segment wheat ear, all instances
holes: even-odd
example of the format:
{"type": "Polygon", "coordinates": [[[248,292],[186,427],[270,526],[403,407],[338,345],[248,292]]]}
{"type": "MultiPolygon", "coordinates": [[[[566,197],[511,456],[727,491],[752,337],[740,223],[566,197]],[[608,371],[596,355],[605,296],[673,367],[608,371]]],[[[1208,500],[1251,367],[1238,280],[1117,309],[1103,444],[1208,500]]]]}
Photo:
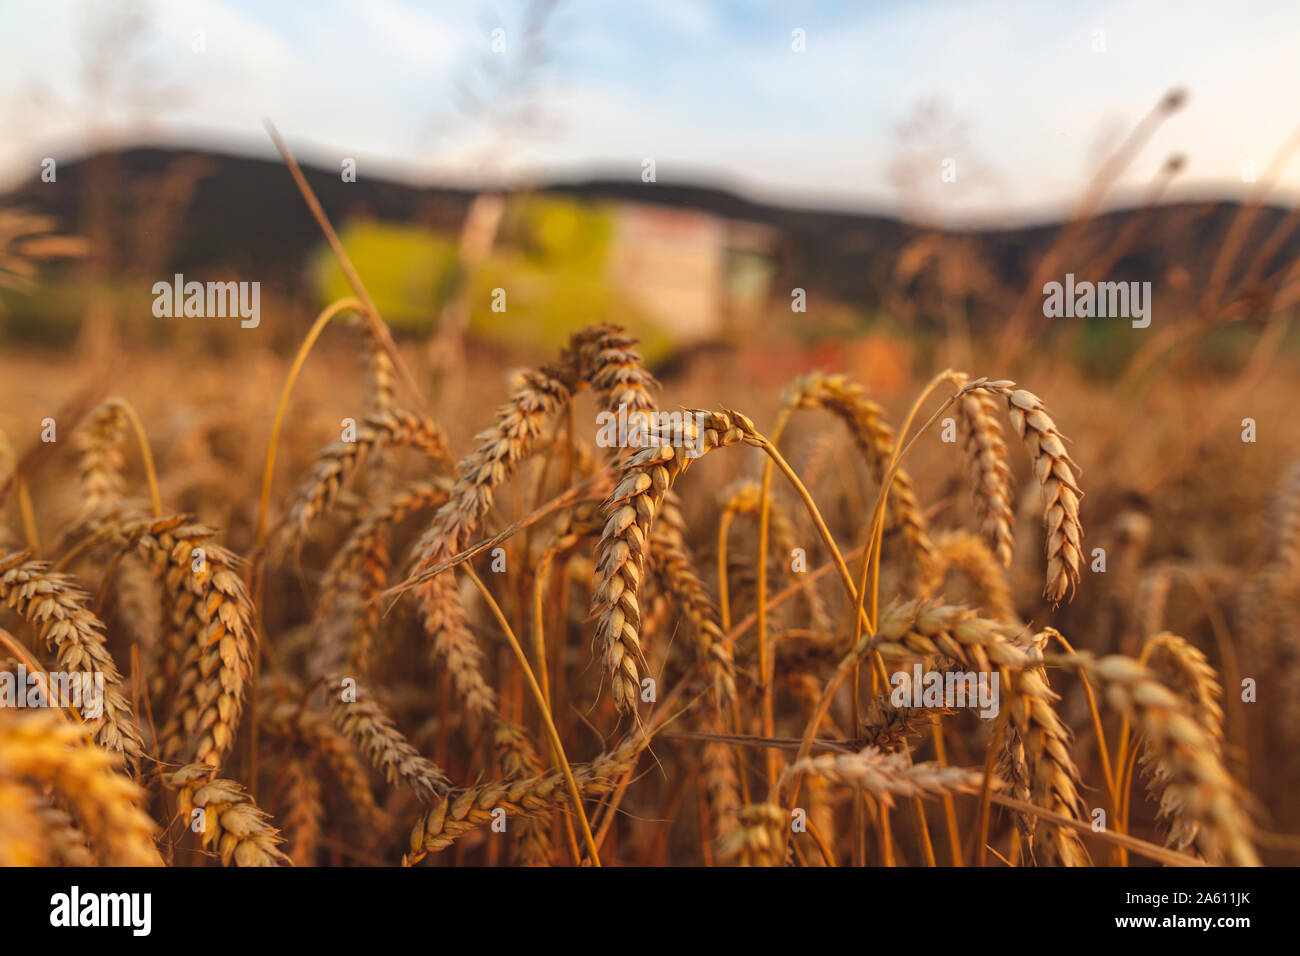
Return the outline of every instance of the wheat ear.
{"type": "MultiPolygon", "coordinates": [[[[887,807],[894,806],[894,797],[929,797],[975,793],[984,785],[984,772],[930,763],[912,764],[905,753],[889,753],[869,746],[856,753],[832,753],[801,759],[787,766],[782,772],[784,780],[795,774],[811,775],[867,793],[887,807]]],[[[994,781],[994,787],[1001,786],[1001,781],[994,781]]]]}
{"type": "Polygon", "coordinates": [[[1261,865],[1251,840],[1252,826],[1243,804],[1245,796],[1240,786],[1229,775],[1220,758],[1218,742],[1176,694],[1157,680],[1151,671],[1134,660],[1117,654],[1098,659],[1083,653],[1060,659],[1065,666],[1082,667],[1089,676],[1105,685],[1107,699],[1143,732],[1151,761],[1157,762],[1165,774],[1161,810],[1197,828],[1196,842],[1209,862],[1221,861],[1240,866],[1261,865]]]}
{"type": "Polygon", "coordinates": [[[125,445],[130,425],[122,403],[109,399],[90,412],[77,430],[74,441],[80,454],[81,484],[81,513],[84,518],[101,514],[120,503],[124,489],[125,445]]]}
{"type": "Polygon", "coordinates": [[[428,802],[445,792],[450,784],[444,773],[431,761],[419,754],[395,725],[379,704],[359,683],[349,684],[338,676],[325,681],[327,704],[334,723],[341,733],[357,747],[385,777],[390,784],[405,782],[421,800],[428,802]]]}
{"type": "MultiPolygon", "coordinates": [[[[523,779],[540,775],[542,771],[542,764],[530,737],[524,729],[515,723],[503,719],[498,721],[494,737],[494,742],[500,761],[504,779],[523,779]]],[[[549,861],[552,850],[549,821],[542,817],[528,817],[521,821],[511,845],[511,858],[514,863],[525,866],[545,866],[549,861]]]]}
{"type": "MultiPolygon", "coordinates": [[[[640,667],[645,663],[640,640],[640,610],[637,597],[645,567],[653,520],[673,484],[694,459],[685,448],[656,442],[672,440],[651,427],[646,430],[651,444],[624,461],[622,476],[605,503],[606,524],[595,549],[598,583],[592,600],[592,611],[597,620],[595,641],[611,686],[615,705],[620,712],[634,712],[640,689],[640,667]]],[[[684,439],[695,443],[693,449],[699,456],[711,450],[745,441],[745,434],[725,412],[694,412],[703,428],[688,425],[684,439]]]]}
{"type": "Polygon", "coordinates": [[[331,560],[321,581],[319,606],[315,616],[318,653],[311,661],[317,674],[330,673],[346,666],[357,673],[366,673],[371,646],[379,629],[382,608],[376,599],[387,583],[389,562],[386,538],[390,528],[417,511],[438,507],[447,500],[450,484],[446,479],[422,479],[399,490],[371,511],[356,526],[331,560]]]}
{"type": "Polygon", "coordinates": [[[732,652],[722,633],[716,608],[694,566],[685,538],[686,523],[673,493],[669,492],[665,497],[651,531],[653,566],[660,584],[689,624],[697,646],[697,655],[709,668],[715,702],[722,707],[729,705],[736,693],[732,652]]]}
{"type": "Polygon", "coordinates": [[[400,409],[370,414],[357,424],[354,441],[333,442],[322,451],[307,477],[293,494],[287,506],[283,523],[275,530],[269,549],[275,554],[297,549],[305,539],[312,523],[330,509],[342,486],[367,458],[379,449],[406,446],[421,451],[439,465],[450,465],[450,459],[445,436],[441,428],[429,419],[400,409]]]}
{"type": "MultiPolygon", "coordinates": [[[[814,373],[797,380],[785,389],[783,403],[790,408],[822,408],[833,414],[845,424],[877,481],[882,481],[889,468],[896,441],[894,430],[885,420],[883,408],[865,397],[864,389],[845,376],[814,373]]],[[[888,506],[895,522],[901,528],[910,548],[923,564],[929,559],[932,548],[928,535],[925,517],[918,501],[911,477],[900,468],[895,474],[891,486],[888,506]]]]}
{"type": "Polygon", "coordinates": [[[737,825],[718,839],[718,859],[722,865],[749,867],[770,867],[780,865],[784,845],[783,828],[786,824],[786,815],[782,808],[771,803],[745,805],[737,813],[737,825]]]}
{"type": "Polygon", "coordinates": [[[110,750],[122,751],[135,761],[142,755],[141,738],[128,702],[121,692],[122,677],[105,644],[103,623],[86,608],[87,597],[67,575],[49,571],[47,563],[29,560],[24,551],[0,559],[0,599],[37,628],[40,636],[55,653],[60,669],[66,672],[103,677],[102,715],[91,715],[83,702],[82,716],[91,726],[96,741],[110,750]]]}
{"type": "Polygon", "coordinates": [[[365,825],[377,830],[385,829],[388,821],[376,802],[370,786],[368,769],[360,760],[353,745],[339,734],[326,716],[303,706],[300,702],[289,700],[268,706],[263,712],[265,725],[272,732],[300,746],[324,764],[336,778],[365,825]]]}
{"type": "Polygon", "coordinates": [[[212,768],[204,764],[188,764],[169,776],[169,783],[177,792],[180,818],[202,835],[203,848],[215,845],[223,866],[264,867],[292,865],[290,858],[280,849],[283,839],[266,813],[257,806],[241,785],[233,781],[215,777],[212,768]]]}
{"type": "Polygon", "coordinates": [[[172,641],[179,641],[180,660],[176,668],[176,686],[168,718],[161,732],[161,752],[167,760],[200,762],[218,769],[234,743],[256,644],[250,597],[238,572],[239,558],[210,540],[215,530],[190,522],[186,515],[153,521],[131,522],[121,529],[120,538],[151,560],[163,583],[166,605],[170,609],[172,641]]]}
{"type": "MultiPolygon", "coordinates": [[[[970,609],[931,601],[915,600],[892,606],[883,613],[874,637],[864,636],[861,646],[864,651],[874,648],[884,654],[930,657],[942,656],[982,671],[1000,668],[1010,686],[1013,723],[1025,744],[1036,804],[1079,820],[1081,808],[1078,792],[1079,773],[1069,752],[1069,733],[1051,705],[1058,699],[1038,671],[1037,658],[1014,642],[1006,626],[980,617],[970,609]]],[[[1071,828],[1048,826],[1046,863],[1085,865],[1088,857],[1071,828]]]]}
{"type": "MultiPolygon", "coordinates": [[[[506,817],[535,817],[569,806],[570,801],[563,772],[553,772],[548,774],[498,782],[447,793],[439,797],[428,811],[419,818],[411,836],[411,849],[414,860],[446,848],[466,832],[493,822],[494,811],[501,810],[506,817]]],[[[613,750],[602,754],[589,763],[572,765],[573,776],[581,796],[598,796],[612,791],[621,777],[630,771],[649,742],[649,735],[639,730],[629,735],[613,750]]]]}
{"type": "Polygon", "coordinates": [[[314,862],[322,834],[324,815],[324,809],[321,799],[321,784],[306,761],[292,756],[285,764],[285,778],[279,805],[284,808],[281,816],[287,856],[298,866],[309,866],[314,862]]]}
{"type": "Polygon", "coordinates": [[[1082,557],[1081,547],[1082,527],[1079,516],[1079,500],[1083,495],[1076,482],[1076,466],[1066,451],[1064,439],[1039,397],[1023,389],[999,388],[1006,398],[1013,426],[1028,450],[1034,471],[1043,491],[1047,565],[1044,595],[1054,603],[1059,603],[1077,588],[1082,557]]]}
{"type": "MultiPolygon", "coordinates": [[[[1168,687],[1183,698],[1191,716],[1201,724],[1218,752],[1223,736],[1224,713],[1220,704],[1222,689],[1217,673],[1202,652],[1181,637],[1169,632],[1160,632],[1148,641],[1146,652],[1148,666],[1168,687]]],[[[1177,770],[1168,763],[1168,754],[1158,749],[1144,746],[1143,763],[1150,776],[1149,793],[1159,808],[1159,816],[1165,831],[1165,845],[1181,851],[1196,845],[1199,827],[1196,822],[1182,815],[1178,792],[1169,795],[1168,783],[1177,779],[1177,770]]]]}
{"type": "MultiPolygon", "coordinates": [[[[492,505],[495,491],[529,454],[547,422],[569,400],[573,385],[571,368],[561,364],[522,374],[509,402],[497,411],[495,426],[476,436],[476,449],[459,464],[457,481],[448,501],[439,508],[428,531],[416,543],[413,571],[418,572],[451,558],[463,548],[492,505]]],[[[433,656],[446,661],[456,692],[472,715],[494,711],[497,697],[482,675],[482,652],[469,628],[453,570],[448,570],[417,586],[415,595],[426,632],[433,637],[433,656]]]]}
{"type": "Polygon", "coordinates": [[[1014,543],[1014,511],[1011,503],[1013,483],[1011,472],[1006,460],[1007,452],[996,413],[996,402],[992,395],[981,390],[965,391],[956,403],[965,434],[965,451],[974,476],[974,501],[981,524],[981,531],[994,555],[1004,568],[1011,565],[1014,543]]]}
{"type": "Polygon", "coordinates": [[[992,618],[1007,624],[1016,624],[1016,616],[1004,570],[983,538],[965,531],[958,530],[940,534],[934,540],[934,557],[922,577],[921,596],[931,596],[940,590],[948,570],[957,570],[970,580],[976,589],[979,605],[992,618]]]}
{"type": "Polygon", "coordinates": [[[0,792],[4,781],[23,778],[50,789],[70,811],[91,841],[97,861],[108,866],[157,866],[162,864],[153,840],[156,829],[154,822],[140,807],[146,793],[120,772],[122,756],[89,743],[84,729],[61,721],[54,712],[42,711],[18,718],[0,717],[0,792]]]}

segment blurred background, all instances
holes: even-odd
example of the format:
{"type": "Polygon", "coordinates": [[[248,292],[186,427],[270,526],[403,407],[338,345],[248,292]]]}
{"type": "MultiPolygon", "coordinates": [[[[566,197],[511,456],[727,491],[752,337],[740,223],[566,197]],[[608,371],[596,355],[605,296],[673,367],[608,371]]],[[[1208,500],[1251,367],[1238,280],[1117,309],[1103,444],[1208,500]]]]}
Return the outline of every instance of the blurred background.
{"type": "Polygon", "coordinates": [[[1270,92],[1296,88],[1300,11],[1291,3],[1130,3],[709,3],[674,0],[645,9],[576,2],[432,3],[340,0],[306,6],[205,2],[10,3],[0,58],[0,207],[4,212],[0,333],[10,348],[107,350],[191,342],[211,350],[282,348],[299,339],[314,311],[349,288],[261,124],[271,118],[293,148],[386,319],[410,341],[429,342],[435,367],[475,348],[550,350],[587,321],[617,321],[636,331],[655,365],[686,362],[709,349],[743,347],[746,373],[777,383],[832,350],[853,371],[893,388],[897,369],[930,360],[966,362],[972,344],[998,340],[1003,359],[1042,337],[1064,337],[1086,375],[1116,374],[1141,340],[1120,323],[1032,321],[1022,297],[1049,246],[1069,248],[1051,272],[1156,284],[1156,328],[1196,311],[1212,278],[1221,297],[1248,269],[1215,276],[1215,256],[1243,204],[1258,203],[1243,241],[1275,237],[1266,268],[1294,257],[1299,239],[1276,232],[1300,183],[1300,165],[1289,163],[1294,122],[1270,92]],[[264,321],[256,331],[217,321],[154,318],[150,286],[179,272],[199,280],[260,281],[264,321]],[[508,288],[506,311],[491,311],[495,288],[508,288]]]}

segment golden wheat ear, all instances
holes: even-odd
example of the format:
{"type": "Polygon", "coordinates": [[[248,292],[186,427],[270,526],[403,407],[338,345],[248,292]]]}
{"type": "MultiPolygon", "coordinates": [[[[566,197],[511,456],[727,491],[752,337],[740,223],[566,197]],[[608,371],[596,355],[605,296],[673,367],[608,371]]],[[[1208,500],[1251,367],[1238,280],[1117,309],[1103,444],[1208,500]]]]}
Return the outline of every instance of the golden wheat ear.
{"type": "Polygon", "coordinates": [[[217,853],[223,866],[254,867],[272,867],[292,865],[290,858],[280,849],[283,839],[265,812],[258,807],[241,785],[231,780],[216,777],[211,766],[191,763],[168,776],[168,782],[177,791],[178,809],[181,819],[191,822],[191,827],[201,834],[201,845],[217,853]]]}
{"type": "Polygon", "coordinates": [[[82,715],[91,729],[97,742],[109,750],[124,752],[133,763],[143,756],[141,737],[130,705],[123,694],[124,681],[106,645],[103,623],[87,609],[88,597],[67,575],[51,571],[47,563],[29,560],[24,551],[0,558],[0,600],[39,628],[40,636],[55,654],[61,669],[69,674],[82,674],[103,680],[102,714],[93,714],[88,706],[82,706],[82,715]]]}

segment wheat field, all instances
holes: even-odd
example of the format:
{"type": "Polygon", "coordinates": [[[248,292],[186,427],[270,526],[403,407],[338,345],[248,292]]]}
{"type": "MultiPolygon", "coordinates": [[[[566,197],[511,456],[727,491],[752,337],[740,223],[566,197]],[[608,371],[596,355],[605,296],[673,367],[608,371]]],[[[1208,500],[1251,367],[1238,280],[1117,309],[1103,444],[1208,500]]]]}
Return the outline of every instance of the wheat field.
{"type": "MultiPolygon", "coordinates": [[[[324,308],[293,352],[141,349],[114,357],[0,356],[0,675],[85,675],[99,693],[61,706],[0,706],[0,865],[341,866],[1259,866],[1300,860],[1300,461],[1294,380],[1300,355],[1287,335],[1296,300],[1295,263],[1266,271],[1281,242],[1251,249],[1235,225],[1218,251],[1207,294],[1175,323],[1152,329],[1109,379],[1089,378],[1036,323],[1035,281],[997,342],[962,340],[909,361],[901,383],[810,367],[776,390],[744,373],[746,348],[699,354],[661,386],[623,327],[572,321],[566,346],[550,355],[473,354],[459,377],[441,375],[414,341],[395,338],[286,149],[286,162],[355,293],[324,308]],[[1223,330],[1247,332],[1240,354],[1209,362],[1223,330]]],[[[0,279],[32,276],[38,261],[83,252],[48,220],[0,213],[0,279]]],[[[1088,230],[1066,229],[1040,269],[1079,260],[1088,230]]]]}
{"type": "Polygon", "coordinates": [[[578,327],[560,353],[431,403],[417,352],[399,346],[362,294],[324,310],[294,359],[212,360],[192,371],[159,358],[51,377],[20,359],[6,360],[2,669],[102,674],[100,707],[0,708],[0,863],[7,865],[788,865],[1145,866],[1295,862],[1295,763],[1300,507],[1286,370],[1201,381],[1161,364],[1131,393],[1080,381],[1050,352],[1018,357],[1024,380],[992,376],[979,364],[916,381],[887,409],[847,374],[812,370],[773,395],[738,386],[716,358],[675,380],[670,402],[620,327],[578,327]],[[916,689],[897,675],[953,676],[998,691],[993,716],[916,689]],[[641,424],[630,437],[602,441],[603,412],[641,424]],[[1235,421],[1249,412],[1267,436],[1245,444],[1235,421]]]}

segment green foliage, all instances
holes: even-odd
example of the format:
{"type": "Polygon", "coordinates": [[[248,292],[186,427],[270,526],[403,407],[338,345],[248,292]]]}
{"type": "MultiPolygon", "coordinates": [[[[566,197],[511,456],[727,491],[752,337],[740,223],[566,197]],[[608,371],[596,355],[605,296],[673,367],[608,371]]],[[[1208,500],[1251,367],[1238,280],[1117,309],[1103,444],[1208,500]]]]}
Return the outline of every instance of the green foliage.
{"type": "Polygon", "coordinates": [[[607,264],[615,226],[614,212],[608,207],[559,197],[527,196],[514,198],[508,206],[495,254],[477,270],[468,290],[472,330],[488,340],[550,351],[562,346],[574,330],[595,322],[613,322],[625,326],[641,339],[640,349],[649,361],[659,358],[671,351],[672,339],[634,306],[609,280],[607,264]],[[493,311],[495,289],[505,291],[505,311],[493,311]]]}
{"type": "Polygon", "coordinates": [[[81,329],[82,318],[90,302],[90,290],[86,284],[70,277],[52,278],[42,277],[34,289],[20,291],[0,288],[0,340],[14,344],[60,349],[68,348],[74,343],[81,329]]]}
{"type": "MultiPolygon", "coordinates": [[[[615,226],[613,209],[561,197],[519,196],[509,200],[492,255],[467,274],[458,260],[457,239],[411,225],[369,222],[349,224],[339,237],[382,314],[396,328],[424,334],[432,330],[442,309],[459,294],[466,296],[472,332],[482,339],[512,347],[551,351],[563,345],[573,331],[594,322],[617,322],[642,338],[642,350],[648,359],[662,357],[673,347],[670,337],[636,309],[609,279],[607,264],[615,226]],[[505,311],[493,311],[495,289],[505,290],[505,311]]],[[[323,303],[354,294],[328,248],[323,246],[313,259],[314,287],[323,303]]]]}
{"type": "MultiPolygon", "coordinates": [[[[1077,367],[1090,379],[1098,381],[1114,380],[1118,378],[1150,330],[1134,330],[1129,319],[1120,318],[1053,319],[1058,324],[1069,322],[1077,323],[1078,327],[1073,333],[1072,350],[1077,367]]],[[[1063,334],[1070,334],[1068,327],[1063,334]]]]}
{"type": "MultiPolygon", "coordinates": [[[[456,242],[452,239],[413,225],[366,221],[348,224],[341,233],[340,240],[384,318],[395,328],[426,333],[434,327],[440,310],[454,292],[458,271],[456,242]]],[[[322,244],[311,263],[314,287],[324,303],[355,294],[327,245],[322,244]]]]}

